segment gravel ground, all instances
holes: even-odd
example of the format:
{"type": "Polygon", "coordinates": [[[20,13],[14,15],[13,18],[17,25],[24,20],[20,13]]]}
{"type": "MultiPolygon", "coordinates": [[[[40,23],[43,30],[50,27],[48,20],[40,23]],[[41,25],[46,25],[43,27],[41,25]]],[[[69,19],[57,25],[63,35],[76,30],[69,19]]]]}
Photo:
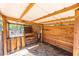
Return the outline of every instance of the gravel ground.
{"type": "Polygon", "coordinates": [[[10,56],[71,56],[72,54],[68,52],[63,50],[63,49],[58,48],[54,46],[52,46],[46,43],[37,43],[39,44],[35,44],[29,45],[25,48],[21,50],[9,55],[10,56]]]}

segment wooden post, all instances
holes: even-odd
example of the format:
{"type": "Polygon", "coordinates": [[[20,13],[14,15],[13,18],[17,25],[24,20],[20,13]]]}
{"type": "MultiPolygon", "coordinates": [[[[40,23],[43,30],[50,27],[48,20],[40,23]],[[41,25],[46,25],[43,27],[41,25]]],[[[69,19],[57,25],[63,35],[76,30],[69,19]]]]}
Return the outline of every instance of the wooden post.
{"type": "Polygon", "coordinates": [[[42,23],[41,28],[41,42],[43,42],[43,35],[44,27],[43,29],[44,25],[42,23]]]}
{"type": "Polygon", "coordinates": [[[7,21],[5,16],[2,16],[3,20],[3,47],[4,55],[7,55],[7,21]]]}
{"type": "Polygon", "coordinates": [[[75,16],[78,16],[75,18],[74,31],[74,38],[73,51],[73,56],[79,56],[79,8],[75,10],[75,16]]]}

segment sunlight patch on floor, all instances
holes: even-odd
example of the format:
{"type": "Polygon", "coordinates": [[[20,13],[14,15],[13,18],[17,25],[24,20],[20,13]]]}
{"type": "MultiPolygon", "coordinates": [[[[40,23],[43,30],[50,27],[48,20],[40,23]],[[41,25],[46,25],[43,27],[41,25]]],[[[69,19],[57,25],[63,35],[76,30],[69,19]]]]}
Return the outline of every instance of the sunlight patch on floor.
{"type": "Polygon", "coordinates": [[[27,47],[23,49],[9,55],[7,56],[65,56],[72,55],[70,53],[62,49],[60,49],[50,45],[51,44],[39,43],[38,44],[34,44],[27,46],[25,46],[27,47]]]}

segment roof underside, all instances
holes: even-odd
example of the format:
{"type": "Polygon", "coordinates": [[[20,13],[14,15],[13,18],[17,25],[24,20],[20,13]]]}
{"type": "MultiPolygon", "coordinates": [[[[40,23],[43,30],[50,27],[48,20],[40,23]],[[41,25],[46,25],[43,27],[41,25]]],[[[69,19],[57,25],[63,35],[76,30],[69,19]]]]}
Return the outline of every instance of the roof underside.
{"type": "MultiPolygon", "coordinates": [[[[37,3],[33,5],[30,9],[22,18],[23,19],[26,21],[32,21],[46,15],[54,12],[68,7],[73,5],[76,3],[49,3],[51,4],[47,3],[41,3],[37,4],[37,3]]],[[[29,3],[7,3],[3,4],[0,4],[0,11],[4,14],[11,17],[20,18],[20,17],[25,9],[28,7],[29,3]]],[[[39,23],[47,21],[54,20],[67,17],[74,16],[75,14],[74,10],[75,12],[75,8],[71,10],[70,10],[66,12],[65,12],[55,15],[44,18],[43,18],[40,20],[34,21],[37,23],[39,23]]],[[[74,20],[73,18],[72,20],[74,20]]]]}

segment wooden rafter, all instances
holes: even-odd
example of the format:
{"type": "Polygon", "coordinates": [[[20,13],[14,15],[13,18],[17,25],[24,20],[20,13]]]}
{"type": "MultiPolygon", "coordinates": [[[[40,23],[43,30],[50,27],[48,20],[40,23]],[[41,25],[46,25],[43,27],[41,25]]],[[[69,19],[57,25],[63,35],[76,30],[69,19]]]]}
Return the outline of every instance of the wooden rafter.
{"type": "Polygon", "coordinates": [[[78,3],[76,4],[75,4],[71,6],[65,8],[54,12],[52,13],[50,13],[46,15],[39,18],[33,20],[32,22],[35,21],[39,20],[52,16],[65,12],[66,12],[70,10],[72,10],[78,7],[79,7],[79,3],[78,3]]]}
{"type": "MultiPolygon", "coordinates": [[[[24,20],[20,19],[22,20],[20,20],[17,18],[12,17],[4,15],[5,14],[0,13],[1,16],[5,16],[7,20],[18,22],[22,22],[23,24],[24,20]]],[[[27,22],[27,21],[26,20],[26,22],[27,22]]]]}
{"type": "Polygon", "coordinates": [[[30,22],[23,19],[11,17],[9,16],[7,16],[0,12],[1,17],[2,16],[4,16],[8,19],[7,20],[18,22],[26,24],[34,24],[41,25],[43,24],[32,22],[30,22]]]}
{"type": "Polygon", "coordinates": [[[25,9],[21,15],[20,18],[22,18],[34,5],[34,3],[30,3],[25,9]]]}
{"type": "Polygon", "coordinates": [[[58,24],[62,24],[60,23],[65,24],[69,23],[70,24],[74,24],[75,20],[71,20],[73,21],[65,21],[55,22],[44,24],[45,25],[49,25],[58,24]]]}
{"type": "Polygon", "coordinates": [[[53,20],[42,22],[40,23],[45,23],[54,22],[64,20],[68,20],[66,19],[70,20],[68,19],[73,19],[77,16],[71,16],[63,18],[53,20]]]}
{"type": "Polygon", "coordinates": [[[41,23],[37,23],[24,20],[25,19],[20,19],[11,17],[7,17],[8,20],[18,22],[26,24],[32,24],[43,25],[41,23]]]}

